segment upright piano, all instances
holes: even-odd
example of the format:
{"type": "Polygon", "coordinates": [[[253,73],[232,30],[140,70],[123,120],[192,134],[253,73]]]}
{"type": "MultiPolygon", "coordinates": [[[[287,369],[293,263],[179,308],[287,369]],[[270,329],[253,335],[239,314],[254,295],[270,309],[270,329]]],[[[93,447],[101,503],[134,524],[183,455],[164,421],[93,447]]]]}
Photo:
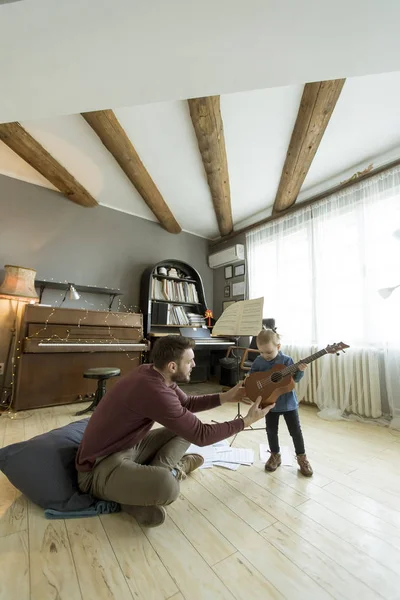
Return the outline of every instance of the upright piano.
{"type": "MultiPolygon", "coordinates": [[[[143,337],[143,323],[141,314],[50,307],[37,305],[26,305],[21,330],[21,349],[16,367],[16,377],[13,404],[14,410],[22,410],[78,402],[95,391],[96,381],[83,378],[83,373],[86,369],[94,367],[116,367],[121,369],[121,376],[141,364],[143,353],[147,351],[149,344],[143,337]]],[[[108,379],[107,389],[113,386],[119,378],[108,379]]]]}

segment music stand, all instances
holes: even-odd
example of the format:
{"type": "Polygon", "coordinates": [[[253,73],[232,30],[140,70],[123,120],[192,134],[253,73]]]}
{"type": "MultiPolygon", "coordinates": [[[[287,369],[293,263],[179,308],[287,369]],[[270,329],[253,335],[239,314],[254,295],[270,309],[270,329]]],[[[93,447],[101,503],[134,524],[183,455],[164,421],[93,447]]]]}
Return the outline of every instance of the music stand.
{"type": "MultiPolygon", "coordinates": [[[[245,300],[237,302],[226,309],[214,325],[211,336],[216,337],[222,335],[235,339],[235,345],[237,354],[235,358],[236,362],[237,377],[237,381],[240,381],[240,362],[238,354],[239,344],[239,338],[242,336],[256,336],[262,328],[263,304],[265,298],[260,298],[253,300],[245,300]]],[[[245,418],[241,413],[240,400],[237,404],[237,413],[234,419],[245,418]]],[[[254,427],[251,425],[242,431],[257,430],[264,430],[264,427],[254,427]]],[[[238,434],[235,434],[229,446],[233,444],[238,434]]],[[[216,423],[218,421],[211,420],[216,423]]]]}

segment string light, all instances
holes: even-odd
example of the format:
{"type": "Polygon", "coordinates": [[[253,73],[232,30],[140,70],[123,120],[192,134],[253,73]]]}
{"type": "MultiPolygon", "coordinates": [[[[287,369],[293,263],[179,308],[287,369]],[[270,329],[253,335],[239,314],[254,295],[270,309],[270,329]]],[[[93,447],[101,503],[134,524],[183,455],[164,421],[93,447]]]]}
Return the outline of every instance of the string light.
{"type": "MultiPolygon", "coordinates": [[[[107,325],[109,336],[113,341],[113,347],[119,348],[120,352],[123,352],[130,361],[138,362],[138,356],[132,357],[128,351],[122,348],[121,341],[112,334],[111,326],[106,323],[111,313],[120,321],[122,326],[131,327],[126,321],[129,314],[142,314],[141,308],[136,305],[128,307],[122,303],[120,298],[118,298],[118,308],[116,312],[108,310],[104,307],[96,309],[94,304],[81,297],[85,304],[92,308],[84,308],[86,314],[79,319],[77,326],[80,329],[82,323],[88,318],[90,312],[106,312],[104,325],[107,325]],[[120,312],[121,305],[125,312],[120,312]]],[[[16,349],[16,360],[12,359],[12,369],[10,386],[4,387],[4,390],[10,389],[9,393],[6,392],[6,401],[13,396],[12,392],[14,388],[17,365],[21,357],[21,340],[18,339],[16,349]]],[[[43,327],[30,337],[37,337],[48,329],[49,323],[57,308],[61,308],[63,293],[61,293],[60,300],[53,305],[52,310],[46,319],[43,327]]],[[[67,343],[70,338],[70,330],[67,330],[67,337],[62,337],[55,333],[48,337],[43,339],[44,342],[50,342],[55,339],[60,341],[60,343],[67,343]]],[[[89,344],[85,338],[74,338],[74,343],[89,344]]],[[[144,361],[146,352],[142,350],[140,354],[140,362],[144,361]]],[[[99,340],[98,345],[110,345],[109,341],[99,340]]],[[[3,415],[7,414],[11,418],[15,418],[16,413],[5,412],[3,415]]],[[[137,354],[133,349],[131,352],[137,354]]],[[[63,282],[68,285],[68,281],[63,282]]],[[[90,286],[94,288],[99,286],[90,286]]],[[[7,410],[10,410],[10,405],[7,410]]]]}

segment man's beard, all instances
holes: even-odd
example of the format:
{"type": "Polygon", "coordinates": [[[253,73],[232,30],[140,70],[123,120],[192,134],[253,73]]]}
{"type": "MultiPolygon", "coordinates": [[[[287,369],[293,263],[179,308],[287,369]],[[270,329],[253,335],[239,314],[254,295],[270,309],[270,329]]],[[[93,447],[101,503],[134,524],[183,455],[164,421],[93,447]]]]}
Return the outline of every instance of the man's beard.
{"type": "Polygon", "coordinates": [[[178,370],[176,374],[171,377],[172,381],[176,383],[189,383],[190,381],[191,370],[188,375],[187,375],[180,370],[178,370]]]}

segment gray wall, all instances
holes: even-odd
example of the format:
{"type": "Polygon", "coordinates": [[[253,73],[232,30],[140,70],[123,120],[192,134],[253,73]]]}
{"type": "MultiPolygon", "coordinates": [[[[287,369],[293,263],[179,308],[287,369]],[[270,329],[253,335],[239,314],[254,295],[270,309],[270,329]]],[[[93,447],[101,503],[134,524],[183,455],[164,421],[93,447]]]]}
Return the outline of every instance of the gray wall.
{"type": "MultiPolygon", "coordinates": [[[[242,261],[233,264],[233,268],[238,265],[245,263],[245,277],[235,277],[231,279],[225,280],[225,267],[221,267],[213,270],[213,276],[214,294],[213,298],[214,312],[214,316],[217,320],[222,313],[224,301],[237,300],[235,301],[246,299],[242,296],[232,297],[232,284],[241,281],[246,281],[246,291],[247,289],[247,266],[246,261],[242,261]],[[228,284],[230,287],[230,297],[224,297],[224,289],[228,284]]],[[[234,245],[237,244],[243,244],[245,247],[245,258],[246,256],[246,238],[244,233],[243,233],[225,242],[209,246],[209,253],[214,253],[234,245]]]]}
{"type": "MultiPolygon", "coordinates": [[[[37,272],[36,278],[71,282],[77,284],[119,288],[125,292],[120,303],[135,309],[139,303],[140,278],[143,270],[156,262],[170,258],[185,261],[198,270],[203,280],[208,305],[212,308],[213,294],[213,271],[207,266],[208,240],[185,233],[171,234],[163,230],[158,224],[103,207],[85,208],[76,205],[57,192],[0,175],[0,277],[2,282],[4,272],[3,265],[11,264],[34,268],[37,272]]],[[[9,331],[12,315],[9,301],[0,299],[0,362],[4,362],[9,338],[9,331]]],[[[94,304],[94,309],[107,306],[108,297],[84,294],[80,301],[65,301],[64,306],[92,308],[84,301],[94,304]]],[[[59,303],[63,296],[61,291],[45,291],[42,302],[48,304],[59,303]]]]}

